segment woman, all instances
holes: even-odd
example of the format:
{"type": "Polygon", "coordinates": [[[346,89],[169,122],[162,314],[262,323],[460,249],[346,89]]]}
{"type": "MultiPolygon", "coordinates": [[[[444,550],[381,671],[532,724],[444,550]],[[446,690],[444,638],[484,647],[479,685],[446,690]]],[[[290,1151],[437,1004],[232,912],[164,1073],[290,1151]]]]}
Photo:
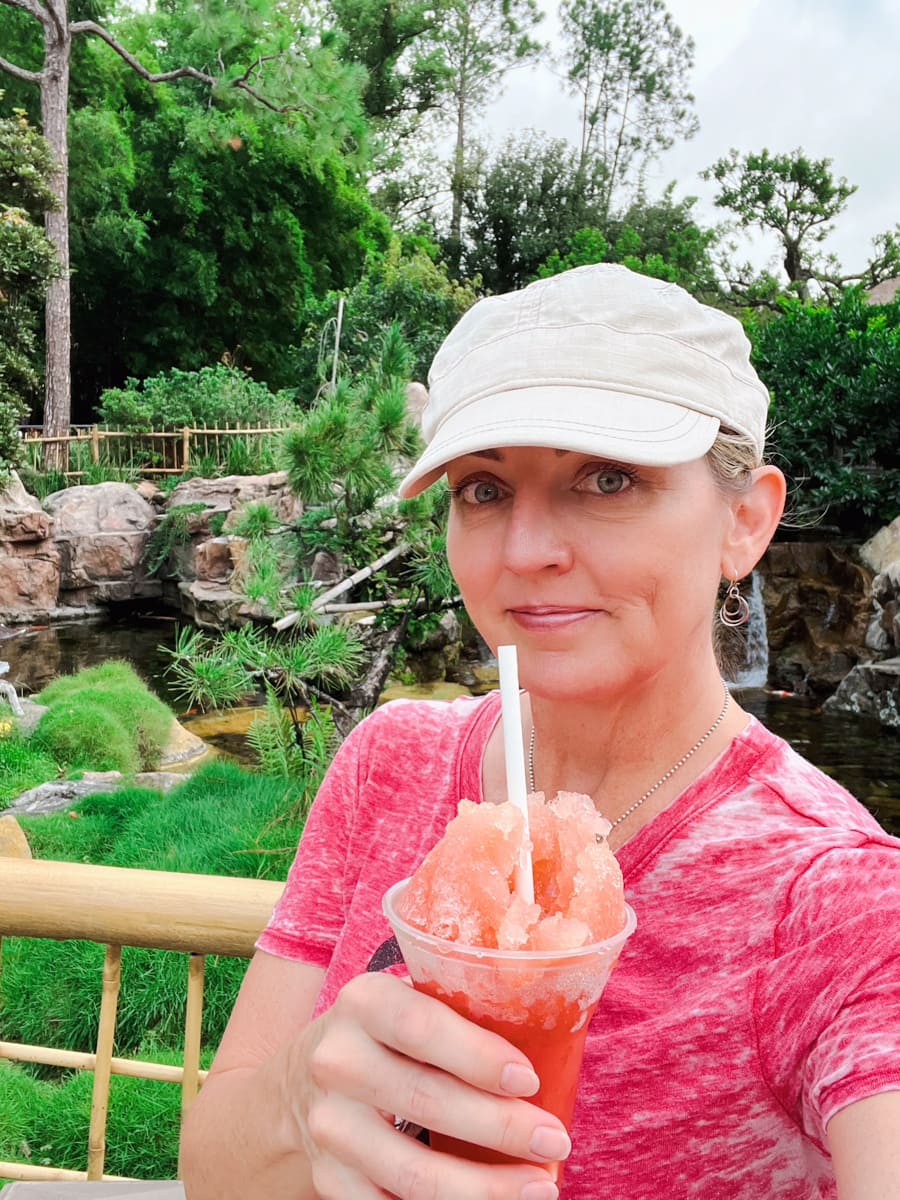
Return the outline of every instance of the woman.
{"type": "Polygon", "coordinates": [[[529,1103],[538,1082],[523,1054],[406,985],[379,906],[385,888],[412,872],[439,837],[462,796],[492,804],[506,798],[498,698],[386,706],[357,728],[341,749],[313,808],[285,895],[260,943],[211,1074],[185,1128],[183,1165],[189,1200],[236,1197],[441,1200],[552,1200],[558,1191],[540,1164],[567,1156],[565,1196],[587,1200],[662,1197],[830,1197],[864,1200],[900,1194],[900,848],[853,799],[743,712],[723,687],[714,651],[712,614],[721,580],[729,586],[724,618],[740,618],[737,583],[759,561],[782,513],[785,481],[761,460],[768,396],[752,369],[740,325],[675,288],[615,266],[575,270],[473,307],[435,357],[423,427],[428,447],[400,489],[409,497],[447,475],[452,497],[447,553],[467,609],[488,645],[517,644],[531,788],[585,791],[614,826],[610,838],[640,923],[592,1021],[573,1129],[529,1103]],[[521,1165],[483,1166],[438,1154],[395,1126],[405,1121],[506,1152],[521,1165]]]}

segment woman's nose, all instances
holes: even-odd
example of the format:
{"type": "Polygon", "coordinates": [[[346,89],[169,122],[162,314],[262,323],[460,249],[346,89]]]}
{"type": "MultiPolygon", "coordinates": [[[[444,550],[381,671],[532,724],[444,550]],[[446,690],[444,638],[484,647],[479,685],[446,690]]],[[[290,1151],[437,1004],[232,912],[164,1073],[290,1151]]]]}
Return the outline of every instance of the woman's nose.
{"type": "Polygon", "coordinates": [[[569,571],[573,562],[572,546],[562,514],[553,511],[553,506],[545,500],[532,497],[520,491],[516,495],[510,508],[503,546],[504,565],[516,574],[528,574],[550,568],[560,572],[569,571]]]}

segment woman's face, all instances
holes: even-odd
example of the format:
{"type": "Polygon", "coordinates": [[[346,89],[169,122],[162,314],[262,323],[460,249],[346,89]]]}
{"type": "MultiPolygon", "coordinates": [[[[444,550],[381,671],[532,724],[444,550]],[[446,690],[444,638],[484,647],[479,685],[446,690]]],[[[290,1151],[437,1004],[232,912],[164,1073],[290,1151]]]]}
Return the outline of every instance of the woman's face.
{"type": "Polygon", "coordinates": [[[447,472],[452,495],[448,537],[448,557],[468,612],[488,645],[517,644],[522,685],[540,695],[584,699],[611,694],[667,671],[688,680],[691,667],[710,662],[712,614],[733,508],[716,486],[705,459],[667,468],[636,467],[554,449],[513,447],[464,456],[450,463],[447,472]]]}

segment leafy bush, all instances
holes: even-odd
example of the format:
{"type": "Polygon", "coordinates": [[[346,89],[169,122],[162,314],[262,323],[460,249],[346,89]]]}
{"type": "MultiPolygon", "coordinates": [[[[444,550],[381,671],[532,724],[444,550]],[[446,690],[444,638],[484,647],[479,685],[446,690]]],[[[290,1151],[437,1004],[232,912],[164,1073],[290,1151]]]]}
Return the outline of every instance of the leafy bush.
{"type": "Polygon", "coordinates": [[[749,325],[755,366],[772,396],[772,446],[777,460],[797,488],[792,505],[803,516],[824,518],[848,534],[863,536],[897,515],[900,478],[900,299],[883,306],[869,306],[859,289],[849,289],[834,307],[783,299],[780,318],[755,318],[749,325]]]}
{"type": "Polygon", "coordinates": [[[183,371],[175,368],[140,381],[129,377],[124,388],[108,389],[102,393],[98,408],[98,419],[104,424],[137,432],[189,426],[221,427],[225,424],[279,426],[290,424],[297,416],[292,393],[287,391],[271,392],[268,387],[253,380],[243,371],[220,363],[197,371],[183,371]]]}
{"type": "Polygon", "coordinates": [[[125,773],[156,768],[171,731],[173,715],[163,702],[150,691],[128,663],[116,660],[109,660],[101,665],[55,680],[40,694],[40,701],[49,706],[34,735],[36,745],[45,749],[60,763],[68,767],[102,770],[115,769],[125,773]]]}
{"type": "MultiPolygon", "coordinates": [[[[411,348],[410,377],[423,382],[434,354],[447,333],[477,297],[473,286],[451,280],[445,268],[433,261],[437,250],[422,243],[408,252],[397,239],[384,256],[372,262],[365,276],[346,293],[341,338],[339,375],[355,375],[365,371],[373,355],[372,348],[387,327],[396,322],[411,348]]],[[[322,301],[309,304],[306,311],[307,325],[297,352],[297,380],[328,380],[332,371],[338,295],[332,292],[322,301]]]]}

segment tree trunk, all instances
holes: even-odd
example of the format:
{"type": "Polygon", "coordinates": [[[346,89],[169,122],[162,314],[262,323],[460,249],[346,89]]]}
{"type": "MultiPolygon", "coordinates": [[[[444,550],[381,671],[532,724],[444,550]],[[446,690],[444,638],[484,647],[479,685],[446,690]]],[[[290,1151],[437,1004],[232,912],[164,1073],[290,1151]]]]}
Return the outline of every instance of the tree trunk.
{"type": "Polygon", "coordinates": [[[458,278],[461,270],[462,248],[462,219],[463,197],[465,182],[465,137],[467,73],[466,64],[468,53],[467,39],[468,33],[467,25],[461,53],[461,61],[457,81],[457,106],[456,137],[451,184],[451,192],[452,202],[448,258],[453,276],[458,278]]]}
{"type": "MultiPolygon", "coordinates": [[[[41,81],[41,105],[43,132],[56,160],[56,170],[50,183],[58,206],[45,217],[46,234],[57,254],[61,270],[59,277],[51,282],[47,295],[45,311],[46,371],[43,433],[45,437],[63,437],[68,434],[71,414],[71,377],[70,364],[71,332],[69,235],[68,224],[68,151],[67,118],[71,47],[66,0],[46,0],[47,5],[56,15],[57,21],[45,25],[45,61],[41,81]]],[[[44,443],[43,469],[66,470],[68,456],[68,442],[44,443]]]]}

